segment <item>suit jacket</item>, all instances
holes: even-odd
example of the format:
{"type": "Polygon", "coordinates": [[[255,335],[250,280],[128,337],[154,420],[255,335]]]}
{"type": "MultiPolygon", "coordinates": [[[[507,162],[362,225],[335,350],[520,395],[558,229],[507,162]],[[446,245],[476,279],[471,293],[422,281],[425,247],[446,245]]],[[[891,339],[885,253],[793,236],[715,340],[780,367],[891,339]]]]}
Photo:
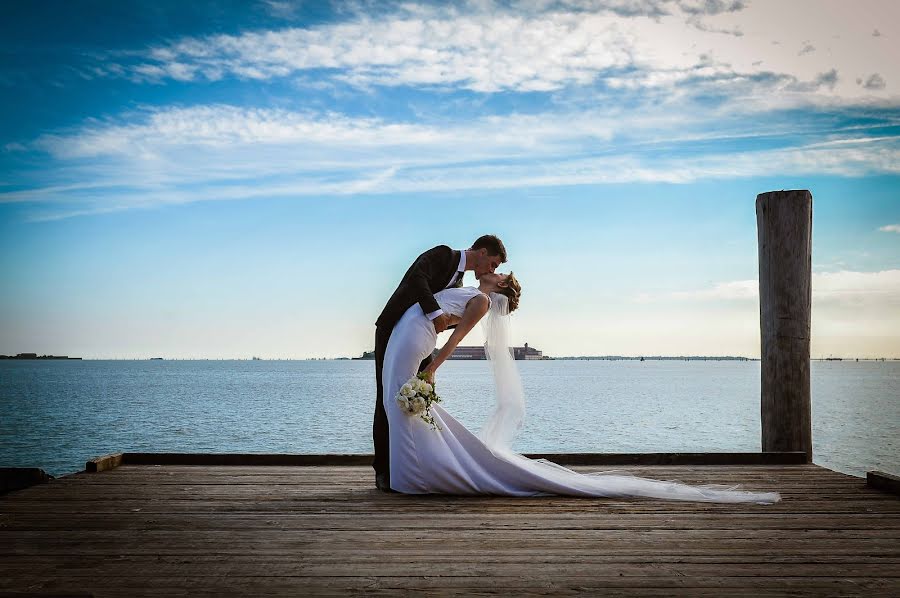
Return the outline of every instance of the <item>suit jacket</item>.
{"type": "MultiPolygon", "coordinates": [[[[460,258],[460,252],[445,245],[439,245],[421,254],[414,262],[403,277],[399,285],[390,298],[376,321],[376,326],[386,326],[391,329],[411,305],[418,303],[425,314],[438,310],[439,306],[433,294],[444,289],[458,269],[460,258]]],[[[463,278],[461,275],[454,286],[461,287],[463,278]]]]}

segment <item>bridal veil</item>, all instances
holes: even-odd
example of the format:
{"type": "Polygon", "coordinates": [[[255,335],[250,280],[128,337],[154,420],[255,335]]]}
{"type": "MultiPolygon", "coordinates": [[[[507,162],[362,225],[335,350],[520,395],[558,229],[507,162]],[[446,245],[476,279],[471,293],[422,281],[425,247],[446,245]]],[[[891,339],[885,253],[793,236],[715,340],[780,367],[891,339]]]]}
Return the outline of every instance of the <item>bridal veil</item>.
{"type": "Polygon", "coordinates": [[[740,490],[741,485],[688,485],[675,480],[660,480],[637,477],[621,470],[585,473],[580,473],[544,459],[531,460],[512,450],[511,445],[524,423],[525,408],[524,391],[512,351],[508,297],[499,293],[491,293],[491,306],[483,321],[486,356],[490,363],[495,383],[496,407],[477,436],[496,457],[512,462],[545,478],[570,487],[580,494],[613,497],[644,497],[677,500],[710,502],[771,504],[782,500],[778,492],[753,492],[740,490]]]}

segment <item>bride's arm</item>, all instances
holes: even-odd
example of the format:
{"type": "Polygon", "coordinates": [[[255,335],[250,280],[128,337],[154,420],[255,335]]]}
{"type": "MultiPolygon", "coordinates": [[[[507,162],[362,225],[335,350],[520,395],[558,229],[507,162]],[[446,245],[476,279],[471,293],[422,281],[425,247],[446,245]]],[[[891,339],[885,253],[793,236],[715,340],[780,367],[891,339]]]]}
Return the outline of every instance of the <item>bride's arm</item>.
{"type": "Polygon", "coordinates": [[[453,352],[459,343],[475,325],[488,311],[490,304],[489,299],[483,294],[479,294],[469,300],[467,304],[461,319],[448,340],[431,363],[423,371],[427,373],[430,380],[433,382],[434,378],[434,374],[440,366],[453,352]]]}

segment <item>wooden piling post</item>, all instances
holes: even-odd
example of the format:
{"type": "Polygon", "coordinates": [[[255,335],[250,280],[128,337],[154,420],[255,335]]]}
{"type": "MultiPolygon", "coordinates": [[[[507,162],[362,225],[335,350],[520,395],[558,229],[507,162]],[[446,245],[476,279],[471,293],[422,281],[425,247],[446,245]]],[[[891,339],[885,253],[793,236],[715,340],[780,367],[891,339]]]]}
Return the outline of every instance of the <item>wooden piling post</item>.
{"type": "Polygon", "coordinates": [[[812,197],[808,189],[759,193],[756,202],[758,233],[761,345],[761,423],[763,452],[801,451],[806,454],[808,463],[812,461],[810,389],[811,264],[812,197]]]}

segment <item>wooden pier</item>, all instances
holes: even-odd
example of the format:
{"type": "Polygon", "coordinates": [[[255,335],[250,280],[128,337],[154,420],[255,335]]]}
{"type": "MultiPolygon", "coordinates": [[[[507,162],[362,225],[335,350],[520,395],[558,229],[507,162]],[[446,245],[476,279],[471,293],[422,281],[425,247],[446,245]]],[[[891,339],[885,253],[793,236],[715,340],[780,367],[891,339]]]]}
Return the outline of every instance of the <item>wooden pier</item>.
{"type": "Polygon", "coordinates": [[[783,500],[775,505],[741,505],[638,499],[543,497],[523,498],[385,494],[375,489],[371,455],[214,455],[119,453],[88,461],[84,472],[50,480],[41,470],[6,471],[0,503],[0,596],[302,596],[371,594],[502,595],[785,596],[900,596],[900,478],[872,471],[865,480],[812,465],[809,368],[812,196],[807,190],[764,193],[757,197],[760,268],[762,450],[750,454],[537,455],[581,471],[620,470],[639,476],[697,484],[739,484],[747,490],[780,492],[783,500]]]}
{"type": "Polygon", "coordinates": [[[375,489],[370,455],[177,455],[124,453],[90,461],[86,471],[53,479],[0,497],[0,595],[184,596],[211,595],[295,596],[426,593],[445,595],[557,595],[564,594],[670,596],[900,596],[900,498],[860,479],[804,462],[804,453],[765,453],[740,455],[552,455],[558,461],[581,471],[620,469],[640,476],[694,483],[742,484],[746,490],[780,491],[783,501],[773,505],[732,505],[642,499],[528,498],[387,495],[375,489]]]}

